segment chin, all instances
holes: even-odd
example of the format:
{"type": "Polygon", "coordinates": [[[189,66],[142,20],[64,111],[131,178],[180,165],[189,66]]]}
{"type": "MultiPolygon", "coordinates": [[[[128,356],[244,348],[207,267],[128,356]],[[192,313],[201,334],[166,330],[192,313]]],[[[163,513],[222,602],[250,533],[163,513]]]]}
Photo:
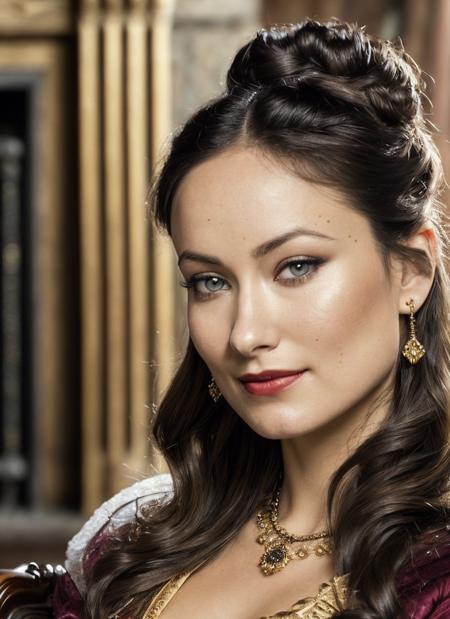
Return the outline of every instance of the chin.
{"type": "Polygon", "coordinates": [[[265,438],[275,440],[290,439],[309,433],[316,428],[306,427],[305,424],[301,424],[298,419],[284,419],[282,418],[276,419],[271,418],[268,423],[261,423],[261,419],[255,420],[243,419],[256,433],[265,438]]]}
{"type": "Polygon", "coordinates": [[[270,401],[269,399],[263,399],[255,405],[243,405],[243,401],[231,396],[227,401],[234,412],[256,433],[264,438],[275,440],[289,439],[308,434],[317,430],[328,422],[326,418],[320,418],[314,408],[305,406],[301,407],[297,406],[295,402],[270,401]]]}

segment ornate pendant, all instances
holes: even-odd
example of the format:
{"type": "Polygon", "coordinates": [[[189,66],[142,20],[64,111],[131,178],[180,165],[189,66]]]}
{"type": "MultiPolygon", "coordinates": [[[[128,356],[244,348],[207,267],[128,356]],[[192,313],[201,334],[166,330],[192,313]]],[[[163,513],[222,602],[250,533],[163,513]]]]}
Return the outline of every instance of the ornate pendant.
{"type": "Polygon", "coordinates": [[[259,565],[264,575],[272,575],[282,570],[288,563],[291,559],[305,559],[315,554],[318,558],[332,553],[332,544],[328,534],[324,532],[319,534],[299,537],[292,541],[292,536],[286,532],[287,539],[283,539],[283,533],[281,534],[275,529],[268,509],[266,511],[257,513],[257,525],[260,530],[260,532],[256,539],[259,544],[264,545],[264,552],[259,561],[259,565]],[[299,542],[302,544],[295,550],[290,550],[290,545],[299,542]]]}
{"type": "Polygon", "coordinates": [[[265,576],[266,575],[271,575],[282,570],[286,566],[290,559],[287,547],[281,542],[266,549],[261,558],[259,564],[265,576]]]}
{"type": "Polygon", "coordinates": [[[424,356],[426,351],[423,346],[415,337],[411,337],[407,342],[404,347],[402,353],[408,360],[412,364],[416,363],[424,356]]]}

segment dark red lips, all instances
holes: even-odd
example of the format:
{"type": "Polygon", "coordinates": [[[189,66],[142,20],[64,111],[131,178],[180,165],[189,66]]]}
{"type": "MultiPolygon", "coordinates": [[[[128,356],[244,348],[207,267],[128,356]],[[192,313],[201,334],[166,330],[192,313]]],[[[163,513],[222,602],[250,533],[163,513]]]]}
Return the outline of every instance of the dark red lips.
{"type": "Polygon", "coordinates": [[[297,375],[305,370],[269,370],[256,374],[248,373],[239,377],[240,382],[256,382],[265,381],[281,377],[297,375]]]}
{"type": "Polygon", "coordinates": [[[269,370],[258,374],[246,374],[240,377],[243,388],[249,393],[255,396],[273,396],[283,390],[296,381],[303,375],[306,370],[297,371],[285,370],[269,370]]]}

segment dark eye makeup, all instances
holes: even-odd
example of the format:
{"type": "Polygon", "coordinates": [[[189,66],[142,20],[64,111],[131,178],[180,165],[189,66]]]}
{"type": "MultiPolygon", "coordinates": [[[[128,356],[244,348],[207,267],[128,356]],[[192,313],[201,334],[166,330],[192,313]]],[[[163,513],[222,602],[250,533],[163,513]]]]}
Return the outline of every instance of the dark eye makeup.
{"type": "MultiPolygon", "coordinates": [[[[292,286],[296,286],[303,283],[313,275],[325,259],[309,257],[305,258],[301,257],[288,260],[281,264],[274,281],[280,281],[283,285],[292,286]],[[287,268],[294,277],[280,277],[280,274],[287,268]],[[308,267],[306,271],[304,267],[308,267]]],[[[222,285],[227,283],[225,279],[215,274],[199,274],[191,276],[188,280],[179,282],[181,286],[192,290],[196,298],[203,299],[209,298],[224,290],[230,289],[222,285]],[[205,289],[201,290],[202,285],[205,289]]]]}

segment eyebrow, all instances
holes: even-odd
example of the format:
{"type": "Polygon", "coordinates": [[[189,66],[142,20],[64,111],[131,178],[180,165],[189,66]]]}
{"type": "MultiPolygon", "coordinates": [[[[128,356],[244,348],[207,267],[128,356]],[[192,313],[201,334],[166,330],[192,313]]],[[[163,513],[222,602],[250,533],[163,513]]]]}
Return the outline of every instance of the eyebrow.
{"type": "MultiPolygon", "coordinates": [[[[288,241],[301,236],[309,236],[329,240],[337,240],[334,238],[319,232],[300,227],[297,227],[263,243],[254,249],[251,253],[252,258],[261,258],[288,241]]],[[[221,260],[214,256],[194,252],[189,250],[185,250],[180,254],[178,261],[178,267],[185,260],[205,263],[217,266],[224,266],[221,260]]]]}

